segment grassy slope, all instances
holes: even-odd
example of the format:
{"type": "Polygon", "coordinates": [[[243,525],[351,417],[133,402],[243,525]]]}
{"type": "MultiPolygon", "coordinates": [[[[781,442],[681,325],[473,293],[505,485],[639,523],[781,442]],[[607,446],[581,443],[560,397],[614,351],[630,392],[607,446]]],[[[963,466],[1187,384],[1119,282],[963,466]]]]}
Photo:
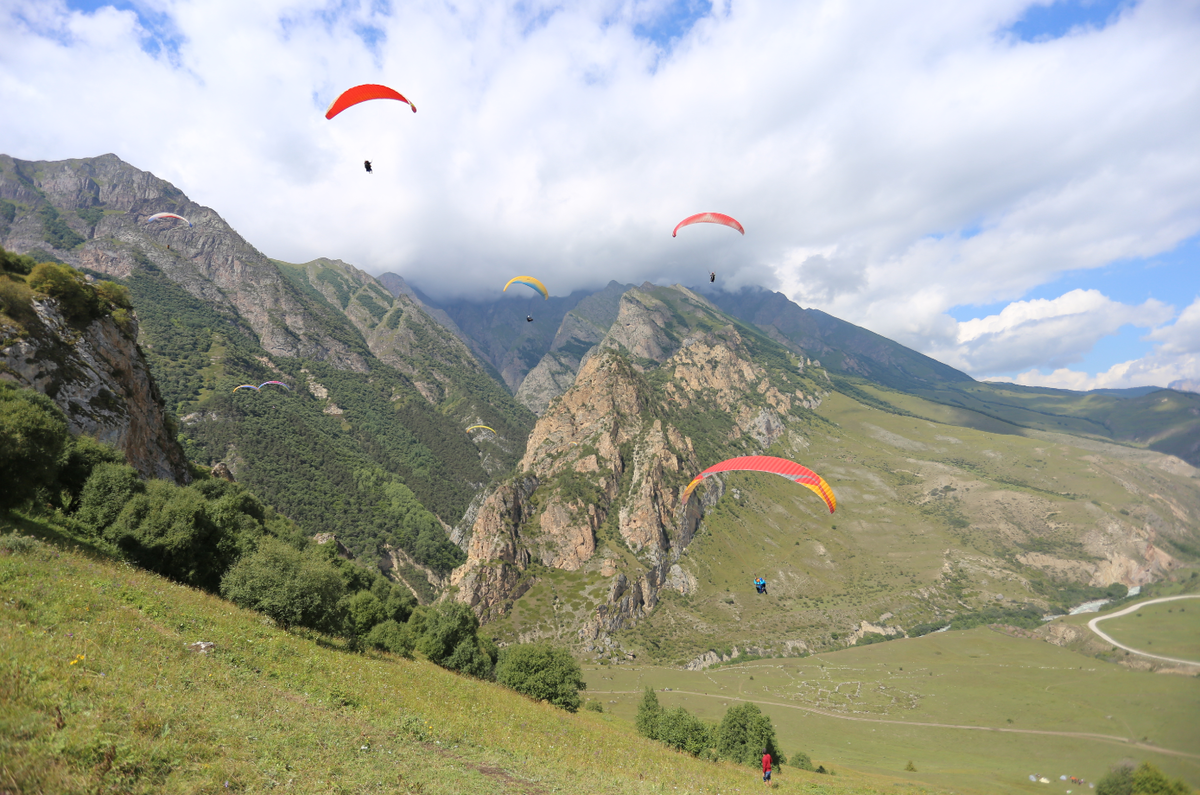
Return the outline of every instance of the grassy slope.
{"type": "Polygon", "coordinates": [[[1188,600],[1149,605],[1133,613],[1107,620],[1096,626],[1122,644],[1148,653],[1200,661],[1200,602],[1188,600]]]}
{"type": "MultiPolygon", "coordinates": [[[[1044,576],[1015,559],[1030,550],[1089,563],[1082,539],[1097,526],[1158,522],[1153,516],[1200,516],[1200,493],[1195,478],[1157,468],[1157,454],[1066,437],[990,433],[881,411],[835,393],[818,410],[831,424],[813,429],[808,450],[784,451],[824,475],[839,496],[838,512],[830,517],[810,492],[776,478],[739,474],[726,477],[726,494],[707,515],[682,564],[699,578],[699,591],[685,598],[668,591],[652,618],[622,638],[625,644],[667,663],[683,663],[706,650],[774,644],[777,654],[784,639],[803,640],[811,650],[838,649],[863,620],[907,628],[987,605],[1006,605],[1038,598],[1028,580],[1044,576]],[[759,600],[749,586],[755,573],[769,580],[771,595],[759,600]],[[957,585],[943,577],[950,571],[962,578],[957,585]]],[[[932,405],[914,397],[889,393],[888,398],[922,410],[932,405]]]]}
{"type": "Polygon", "coordinates": [[[1200,738],[1196,735],[1194,717],[1200,709],[1198,679],[1133,671],[1036,640],[1016,638],[984,628],[871,645],[800,659],[756,661],[695,672],[645,666],[586,669],[592,696],[602,698],[612,713],[632,720],[642,687],[674,688],[658,696],[664,705],[682,706],[707,719],[718,719],[734,698],[758,702],[774,721],[784,753],[804,749],[817,762],[839,770],[843,765],[936,786],[1003,792],[1047,791],[1029,784],[1028,773],[1076,775],[1094,781],[1122,757],[1147,760],[1195,785],[1200,784],[1200,738]],[[926,726],[920,723],[997,728],[1005,732],[926,726]],[[1100,735],[1104,737],[1063,736],[1021,732],[1057,732],[1100,735]],[[901,772],[910,759],[918,773],[901,772]]]}
{"type": "MultiPolygon", "coordinates": [[[[0,550],[0,763],[5,788],[17,792],[225,792],[252,792],[281,787],[291,792],[578,793],[736,792],[757,782],[753,769],[697,761],[636,737],[624,717],[586,712],[572,715],[493,685],[458,676],[424,662],[345,652],[336,640],[290,634],[264,625],[260,616],[126,565],[39,542],[26,551],[0,550]],[[185,648],[197,639],[215,642],[216,653],[203,657],[185,648]]],[[[837,778],[787,770],[780,777],[780,792],[875,793],[890,789],[890,780],[843,770],[837,778]]],[[[52,537],[55,529],[17,519],[22,531],[52,537]]]]}

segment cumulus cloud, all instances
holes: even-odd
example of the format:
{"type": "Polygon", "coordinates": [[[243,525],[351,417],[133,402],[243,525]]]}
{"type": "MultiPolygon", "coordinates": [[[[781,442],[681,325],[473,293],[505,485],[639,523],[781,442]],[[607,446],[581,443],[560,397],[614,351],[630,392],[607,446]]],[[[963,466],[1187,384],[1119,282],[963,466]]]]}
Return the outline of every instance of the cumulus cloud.
{"type": "Polygon", "coordinates": [[[642,1],[397,3],[312,0],[169,0],[145,11],[73,11],[60,0],[0,0],[0,151],[31,160],[114,153],[175,183],[196,200],[215,208],[264,253],[292,261],[335,255],[371,272],[396,271],[434,294],[490,295],[514,273],[536,272],[557,295],[615,280],[698,283],[713,269],[729,287],[758,283],[979,373],[1024,364],[1037,327],[1067,337],[1030,364],[1053,368],[1076,361],[1082,345],[1124,324],[1160,324],[1161,307],[1112,300],[1072,313],[1064,295],[1045,318],[1022,317],[1026,292],[1062,274],[1162,252],[1200,231],[1200,162],[1194,140],[1200,125],[1200,5],[1191,0],[1141,0],[1103,27],[1084,27],[1050,41],[1024,42],[1008,31],[1033,0],[848,4],[826,0],[721,0],[705,5],[642,1]],[[391,84],[417,103],[417,115],[395,102],[355,108],[328,122],[322,111],[339,90],[364,81],[391,84]],[[955,306],[1018,301],[967,339],[946,311],[955,306]],[[679,218],[705,209],[731,213],[746,226],[745,238],[720,227],[668,234],[679,218]]]}

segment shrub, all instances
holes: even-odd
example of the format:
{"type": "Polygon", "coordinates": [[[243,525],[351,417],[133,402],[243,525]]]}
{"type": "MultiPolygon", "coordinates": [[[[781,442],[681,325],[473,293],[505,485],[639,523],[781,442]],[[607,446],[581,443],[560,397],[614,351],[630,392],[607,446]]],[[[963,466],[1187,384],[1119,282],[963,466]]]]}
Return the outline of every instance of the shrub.
{"type": "Polygon", "coordinates": [[[408,626],[389,619],[374,626],[366,636],[365,643],[369,646],[394,653],[407,658],[411,658],[414,645],[412,634],[408,626]]]}
{"type": "Polygon", "coordinates": [[[419,608],[410,615],[409,625],[417,639],[416,648],[432,662],[446,668],[484,679],[492,677],[495,663],[494,644],[482,643],[476,634],[480,624],[474,613],[467,605],[457,602],[445,602],[434,608],[419,608]]]}
{"type": "Polygon", "coordinates": [[[30,273],[37,262],[34,258],[26,255],[20,255],[6,250],[0,246],[0,270],[16,274],[27,275],[30,273]]]}
{"type": "Polygon", "coordinates": [[[655,738],[671,747],[697,756],[706,751],[713,745],[713,731],[710,726],[681,707],[660,712],[655,738]]]}
{"type": "Polygon", "coordinates": [[[221,594],[240,606],[259,611],[271,617],[282,627],[303,626],[326,632],[336,631],[342,623],[338,606],[345,589],[335,566],[309,549],[302,552],[278,539],[267,536],[262,539],[254,552],[239,559],[221,581],[221,594]]]}
{"type": "Polygon", "coordinates": [[[520,644],[508,647],[501,653],[496,668],[496,678],[499,683],[536,700],[546,700],[570,712],[576,712],[582,702],[578,691],[586,687],[579,664],[566,650],[543,643],[533,644],[520,644]]]}
{"type": "Polygon", "coordinates": [[[79,507],[75,515],[76,520],[90,534],[98,538],[114,522],[134,496],[145,492],[145,485],[139,478],[135,469],[125,464],[114,462],[103,462],[94,466],[80,493],[79,507]]]}
{"type": "Polygon", "coordinates": [[[22,389],[7,381],[0,380],[0,485],[0,509],[16,507],[31,499],[38,489],[54,489],[68,439],[67,424],[64,414],[51,399],[33,390],[22,389]]]}
{"type": "Polygon", "coordinates": [[[717,751],[719,756],[741,764],[756,765],[761,761],[761,755],[764,749],[782,765],[785,759],[779,751],[773,726],[769,717],[763,714],[756,704],[744,703],[729,708],[722,720],[717,732],[717,751]]]}
{"type": "Polygon", "coordinates": [[[602,714],[604,711],[602,703],[598,701],[590,700],[584,705],[584,709],[602,714]]]}
{"type": "Polygon", "coordinates": [[[104,308],[95,291],[86,282],[80,273],[68,266],[50,262],[44,262],[35,266],[26,280],[30,287],[57,299],[65,317],[75,321],[86,321],[103,314],[104,308]]]}

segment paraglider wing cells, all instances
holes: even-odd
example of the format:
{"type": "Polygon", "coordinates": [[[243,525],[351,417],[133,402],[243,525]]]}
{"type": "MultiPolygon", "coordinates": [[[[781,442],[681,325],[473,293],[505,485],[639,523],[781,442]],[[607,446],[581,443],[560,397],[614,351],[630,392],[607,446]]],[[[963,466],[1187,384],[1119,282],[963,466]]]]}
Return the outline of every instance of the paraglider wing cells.
{"type": "Polygon", "coordinates": [[[503,291],[507,291],[508,287],[515,283],[526,285],[542,294],[545,299],[548,300],[548,291],[544,284],[539,280],[530,276],[518,276],[509,280],[506,284],[503,291]]]}
{"type": "Polygon", "coordinates": [[[713,212],[705,212],[690,216],[679,222],[672,232],[672,237],[676,236],[678,231],[683,227],[699,223],[709,223],[723,225],[734,229],[744,235],[745,231],[741,224],[737,220],[730,216],[725,214],[713,212]]]}
{"type": "Polygon", "coordinates": [[[288,387],[285,383],[278,381],[267,381],[259,385],[259,389],[268,385],[277,385],[286,389],[284,390],[290,391],[290,387],[288,387]]]}
{"type": "Polygon", "coordinates": [[[775,474],[793,481],[808,488],[822,498],[832,514],[836,508],[836,498],[829,484],[821,477],[811,470],[795,462],[773,456],[743,456],[725,460],[703,471],[692,480],[684,490],[683,499],[685,503],[694,489],[708,476],[716,473],[732,471],[754,471],[775,474]]]}
{"type": "Polygon", "coordinates": [[[233,391],[235,392],[240,389],[245,388],[251,389],[257,391],[261,388],[250,384],[244,384],[235,387],[233,391]]]}
{"type": "Polygon", "coordinates": [[[416,108],[408,99],[398,92],[386,86],[375,84],[364,84],[348,89],[338,96],[329,107],[325,114],[326,119],[331,119],[348,108],[366,101],[378,99],[385,99],[396,100],[408,104],[413,112],[416,113],[416,108]]]}

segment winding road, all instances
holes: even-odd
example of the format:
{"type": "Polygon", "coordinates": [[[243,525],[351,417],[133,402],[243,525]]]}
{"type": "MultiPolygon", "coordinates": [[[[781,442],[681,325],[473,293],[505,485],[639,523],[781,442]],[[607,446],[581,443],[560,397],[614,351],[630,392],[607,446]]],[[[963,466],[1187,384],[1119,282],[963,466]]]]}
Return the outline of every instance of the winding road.
{"type": "Polygon", "coordinates": [[[1200,599],[1200,595],[1191,594],[1158,598],[1134,604],[1113,613],[1092,619],[1088,623],[1088,628],[1105,641],[1128,652],[1141,656],[1184,665],[1200,667],[1200,662],[1169,657],[1152,654],[1124,645],[1115,640],[1097,627],[1098,622],[1125,615],[1152,604],[1187,599],[1200,599]]]}

